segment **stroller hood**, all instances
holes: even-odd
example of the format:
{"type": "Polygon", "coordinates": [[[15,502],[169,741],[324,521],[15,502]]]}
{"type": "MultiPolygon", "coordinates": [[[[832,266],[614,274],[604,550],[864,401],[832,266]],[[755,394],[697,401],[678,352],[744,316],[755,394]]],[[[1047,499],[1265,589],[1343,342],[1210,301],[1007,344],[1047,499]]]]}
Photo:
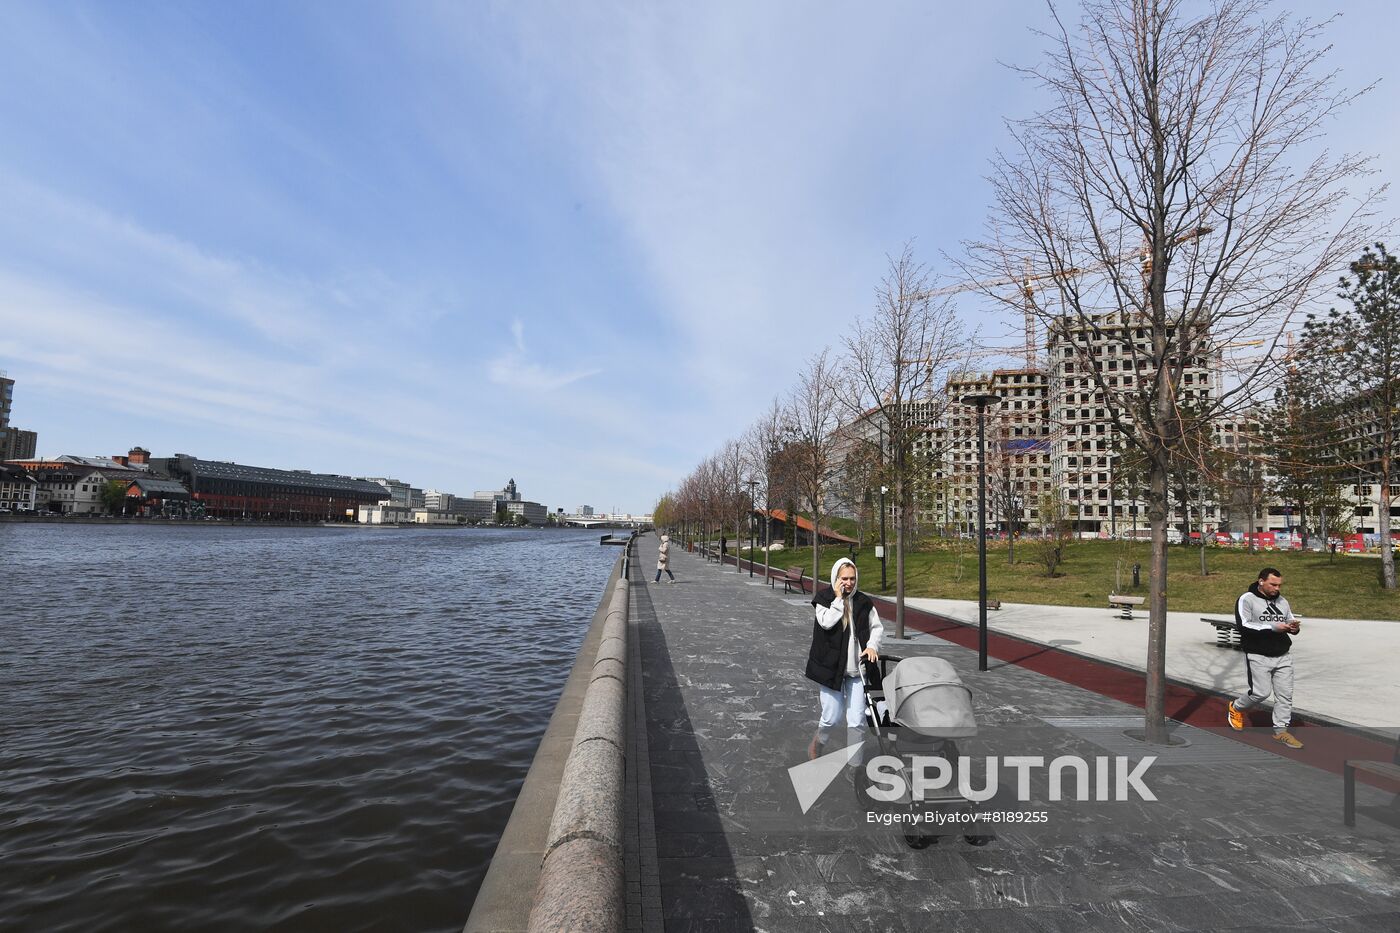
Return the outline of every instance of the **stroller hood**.
{"type": "Polygon", "coordinates": [[[956,738],[976,735],[977,727],[970,691],[962,682],[956,671],[948,661],[934,657],[915,657],[901,660],[884,682],[885,697],[889,703],[891,717],[897,724],[923,735],[942,738],[956,738]]]}

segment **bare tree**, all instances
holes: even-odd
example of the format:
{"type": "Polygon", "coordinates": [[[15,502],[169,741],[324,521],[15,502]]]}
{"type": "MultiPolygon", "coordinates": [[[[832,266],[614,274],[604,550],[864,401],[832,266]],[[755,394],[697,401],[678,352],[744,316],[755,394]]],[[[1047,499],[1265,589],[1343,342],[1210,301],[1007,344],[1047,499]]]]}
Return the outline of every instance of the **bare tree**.
{"type": "Polygon", "coordinates": [[[907,245],[899,256],[890,258],[888,270],[876,293],[876,306],[871,318],[857,322],[852,334],[846,338],[839,395],[849,416],[873,421],[883,433],[886,468],[895,506],[895,638],[904,638],[905,556],[914,501],[915,442],[928,437],[921,429],[941,419],[949,401],[940,391],[954,370],[966,363],[969,347],[948,298],[937,302],[931,295],[928,269],[914,260],[911,247],[907,245]]]}
{"type": "Polygon", "coordinates": [[[881,453],[877,444],[861,438],[855,438],[849,442],[841,459],[836,481],[842,499],[853,507],[857,523],[857,540],[865,542],[868,523],[874,512],[872,500],[873,492],[885,483],[881,459],[881,453]]]}
{"type": "MultiPolygon", "coordinates": [[[[820,579],[820,521],[824,497],[831,479],[833,462],[829,438],[837,422],[836,395],[833,389],[833,372],[828,350],[824,349],[809,361],[788,401],[788,420],[793,430],[791,449],[794,454],[796,480],[811,511],[813,528],[813,584],[815,589],[820,579]]],[[[788,520],[795,526],[797,517],[791,513],[788,520]]]]}
{"type": "Polygon", "coordinates": [[[1036,558],[1046,569],[1046,576],[1052,578],[1058,575],[1058,567],[1064,561],[1065,552],[1073,537],[1072,526],[1064,501],[1057,491],[1051,490],[1042,494],[1038,509],[1042,526],[1040,535],[1033,540],[1032,550],[1036,558]]]}
{"type": "Polygon", "coordinates": [[[726,514],[734,518],[734,548],[736,573],[742,571],[739,560],[740,542],[745,534],[744,517],[750,513],[751,501],[746,483],[748,466],[744,446],[740,441],[730,440],[725,443],[718,458],[721,471],[726,514]]]}
{"type": "Polygon", "coordinates": [[[755,489],[763,504],[764,526],[762,539],[764,547],[764,580],[769,578],[770,551],[768,537],[771,526],[771,511],[775,498],[774,493],[778,486],[775,477],[778,457],[783,448],[786,433],[783,409],[775,397],[766,411],[750,426],[744,437],[744,442],[747,460],[753,465],[758,485],[755,489]]]}
{"type": "Polygon", "coordinates": [[[1008,420],[1000,413],[991,416],[994,421],[991,440],[987,452],[987,504],[990,516],[1001,524],[1006,535],[1008,567],[1015,564],[1015,547],[1017,535],[1023,525],[1026,512],[1032,503],[1027,502],[1025,476],[1027,453],[1036,449],[1021,443],[1011,436],[1008,420]]]}
{"type": "MultiPolygon", "coordinates": [[[[1116,429],[1145,456],[1152,541],[1145,730],[1149,742],[1167,742],[1164,713],[1168,479],[1186,433],[1180,404],[1194,401],[1209,418],[1262,389],[1278,373],[1267,357],[1238,365],[1235,378],[1218,386],[1183,386],[1186,371],[1231,361],[1228,347],[1243,337],[1261,339],[1271,351],[1290,316],[1318,295],[1321,281],[1366,239],[1364,208],[1348,206],[1346,184],[1368,168],[1359,156],[1306,155],[1328,117],[1351,100],[1320,67],[1319,24],[1265,15],[1265,0],[1218,0],[1198,14],[1183,0],[1087,0],[1077,28],[1056,17],[1046,61],[1022,72],[1040,82],[1054,100],[1049,109],[1012,125],[1016,151],[997,157],[992,174],[996,205],[988,241],[970,246],[970,277],[1027,278],[1028,268],[1053,296],[1052,305],[1033,307],[1069,353],[1077,373],[1116,429]],[[1131,379],[1107,370],[1106,360],[1129,360],[1131,379]]],[[[1026,299],[985,290],[1021,315],[1026,299]]]]}

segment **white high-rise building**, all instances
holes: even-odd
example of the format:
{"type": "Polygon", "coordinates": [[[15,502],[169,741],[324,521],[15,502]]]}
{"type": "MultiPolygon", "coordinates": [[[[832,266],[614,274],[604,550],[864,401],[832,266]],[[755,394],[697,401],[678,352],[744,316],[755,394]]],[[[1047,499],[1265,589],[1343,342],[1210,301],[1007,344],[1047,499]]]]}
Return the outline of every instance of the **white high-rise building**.
{"type": "MultiPolygon", "coordinates": [[[[1047,344],[1052,481],[1069,508],[1069,515],[1079,533],[1124,531],[1133,527],[1147,528],[1145,490],[1135,483],[1121,481],[1115,474],[1120,445],[1103,393],[1091,375],[1096,368],[1110,391],[1129,392],[1157,375],[1150,365],[1151,345],[1147,328],[1115,322],[1107,314],[1093,326],[1065,317],[1048,330],[1047,344]]],[[[1213,377],[1203,355],[1183,371],[1177,403],[1187,407],[1211,400],[1213,377]]],[[[1218,505],[1199,482],[1186,493],[1195,495],[1198,501],[1187,503],[1193,531],[1200,528],[1203,507],[1205,523],[1213,528],[1221,519],[1218,505]]],[[[1186,520],[1179,495],[1173,495],[1168,524],[1177,525],[1186,520]]]]}

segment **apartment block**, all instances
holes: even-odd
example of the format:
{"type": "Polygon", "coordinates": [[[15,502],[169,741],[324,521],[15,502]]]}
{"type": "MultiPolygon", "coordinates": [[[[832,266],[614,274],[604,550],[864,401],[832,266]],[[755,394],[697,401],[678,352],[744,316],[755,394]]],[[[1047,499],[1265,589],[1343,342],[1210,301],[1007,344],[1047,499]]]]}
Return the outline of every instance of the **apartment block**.
{"type": "MultiPolygon", "coordinates": [[[[1054,436],[1049,384],[1044,372],[1035,367],[960,374],[949,381],[947,393],[954,401],[972,395],[994,395],[999,402],[986,408],[983,426],[987,483],[987,521],[989,530],[1011,531],[1039,525],[1039,499],[1052,488],[1052,444],[1054,436]]],[[[950,408],[946,423],[946,446],[941,482],[935,483],[934,507],[950,530],[975,531],[978,506],[978,413],[974,406],[957,403],[950,408]]]]}
{"type": "MultiPolygon", "coordinates": [[[[1052,483],[1062,493],[1077,532],[1122,532],[1129,527],[1147,525],[1145,493],[1140,484],[1115,475],[1122,447],[1104,395],[1105,388],[1111,393],[1130,393],[1157,376],[1150,363],[1151,349],[1148,330],[1130,320],[1125,324],[1105,314],[1091,323],[1063,317],[1047,334],[1047,345],[1052,483]],[[1097,369],[1105,385],[1099,386],[1092,375],[1097,369]]],[[[1187,407],[1208,402],[1214,391],[1214,376],[1204,356],[1193,361],[1183,372],[1177,403],[1187,407]]],[[[1203,484],[1195,484],[1196,501],[1188,503],[1191,527],[1216,526],[1221,516],[1219,505],[1207,494],[1203,484]]],[[[1169,524],[1178,525],[1187,519],[1178,495],[1168,517],[1169,524]]]]}

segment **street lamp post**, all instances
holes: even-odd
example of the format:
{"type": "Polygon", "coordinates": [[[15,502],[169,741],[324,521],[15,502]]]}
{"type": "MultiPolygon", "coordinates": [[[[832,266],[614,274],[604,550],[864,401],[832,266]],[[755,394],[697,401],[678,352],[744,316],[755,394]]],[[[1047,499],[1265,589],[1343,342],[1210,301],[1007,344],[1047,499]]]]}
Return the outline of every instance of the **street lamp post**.
{"type": "Polygon", "coordinates": [[[988,671],[987,597],[985,499],[986,482],[985,447],[985,412],[988,407],[1000,402],[999,396],[992,394],[968,394],[959,399],[965,405],[975,406],[977,410],[978,440],[978,474],[979,480],[978,493],[979,575],[979,671],[988,671]]]}
{"type": "Polygon", "coordinates": [[[886,530],[885,497],[888,490],[888,486],[880,485],[880,528],[881,542],[880,551],[881,573],[881,591],[883,592],[887,589],[886,570],[886,530]]]}
{"type": "Polygon", "coordinates": [[[750,577],[753,578],[753,568],[754,530],[754,504],[753,491],[759,481],[755,478],[751,478],[744,482],[749,488],[750,493],[749,508],[749,520],[750,540],[749,557],[750,577]]]}

